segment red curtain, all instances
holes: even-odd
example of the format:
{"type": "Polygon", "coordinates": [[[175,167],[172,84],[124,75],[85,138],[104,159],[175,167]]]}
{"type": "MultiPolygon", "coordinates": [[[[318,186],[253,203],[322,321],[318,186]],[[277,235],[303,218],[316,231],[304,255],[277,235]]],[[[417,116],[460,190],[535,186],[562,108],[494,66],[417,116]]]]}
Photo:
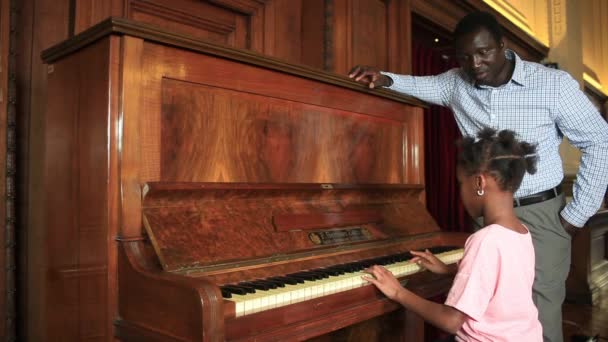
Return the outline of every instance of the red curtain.
{"type": "MultiPolygon", "coordinates": [[[[456,176],[456,156],[457,151],[455,143],[461,136],[451,110],[440,106],[432,106],[425,110],[424,124],[425,146],[425,169],[427,208],[442,229],[447,231],[470,232],[470,219],[461,203],[456,176]]],[[[414,42],[412,53],[412,74],[418,76],[435,75],[458,66],[453,60],[444,58],[442,53],[430,47],[414,42]]]]}

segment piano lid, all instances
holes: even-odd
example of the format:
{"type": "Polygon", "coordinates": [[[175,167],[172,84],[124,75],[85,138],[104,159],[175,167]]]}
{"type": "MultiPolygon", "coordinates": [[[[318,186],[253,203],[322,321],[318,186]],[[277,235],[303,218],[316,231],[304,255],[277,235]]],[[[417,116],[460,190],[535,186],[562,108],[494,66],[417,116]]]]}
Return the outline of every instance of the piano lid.
{"type": "Polygon", "coordinates": [[[149,183],[144,186],[143,219],[146,231],[164,270],[170,271],[241,266],[245,264],[274,262],[338,252],[391,241],[395,239],[428,232],[439,231],[438,227],[419,200],[422,187],[417,185],[374,184],[370,185],[298,184],[183,183],[149,183]]]}

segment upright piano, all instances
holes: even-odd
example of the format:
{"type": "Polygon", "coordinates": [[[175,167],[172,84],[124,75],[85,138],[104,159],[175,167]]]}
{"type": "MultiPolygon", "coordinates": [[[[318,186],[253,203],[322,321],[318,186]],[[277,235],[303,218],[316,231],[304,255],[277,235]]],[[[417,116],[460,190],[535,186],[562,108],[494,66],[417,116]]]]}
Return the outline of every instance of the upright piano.
{"type": "Polygon", "coordinates": [[[428,273],[409,261],[409,251],[429,248],[449,264],[459,260],[467,234],[441,232],[424,207],[422,103],[386,90],[370,91],[345,77],[235,49],[226,48],[123,19],[112,18],[44,52],[43,57],[48,64],[49,100],[46,124],[46,181],[48,242],[47,327],[50,337],[61,332],[77,338],[86,328],[125,341],[287,341],[291,340],[340,341],[424,341],[424,322],[385,297],[374,287],[360,278],[364,269],[374,264],[386,265],[412,291],[429,298],[446,293],[452,279],[428,273]]]}

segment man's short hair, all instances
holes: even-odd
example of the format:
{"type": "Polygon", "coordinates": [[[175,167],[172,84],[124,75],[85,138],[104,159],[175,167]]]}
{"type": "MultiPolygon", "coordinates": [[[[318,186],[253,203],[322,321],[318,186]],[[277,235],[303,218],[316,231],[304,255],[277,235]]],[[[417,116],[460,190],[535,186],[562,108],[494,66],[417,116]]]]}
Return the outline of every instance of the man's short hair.
{"type": "Polygon", "coordinates": [[[503,37],[501,26],[493,15],[487,12],[479,11],[468,14],[462,18],[457,25],[453,33],[453,39],[455,41],[467,34],[475,32],[481,28],[487,29],[492,35],[497,42],[500,42],[503,37]]]}

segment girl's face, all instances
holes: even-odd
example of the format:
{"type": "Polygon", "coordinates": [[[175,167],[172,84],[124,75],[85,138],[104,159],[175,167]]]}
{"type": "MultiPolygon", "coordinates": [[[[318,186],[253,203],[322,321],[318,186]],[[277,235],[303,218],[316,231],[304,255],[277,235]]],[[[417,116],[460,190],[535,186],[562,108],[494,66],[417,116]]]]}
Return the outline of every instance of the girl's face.
{"type": "Polygon", "coordinates": [[[469,215],[474,219],[483,215],[483,202],[482,200],[483,196],[479,196],[477,192],[482,189],[481,182],[482,184],[482,176],[478,174],[474,175],[466,175],[462,168],[458,166],[457,171],[457,178],[460,188],[460,194],[464,206],[469,215]]]}

